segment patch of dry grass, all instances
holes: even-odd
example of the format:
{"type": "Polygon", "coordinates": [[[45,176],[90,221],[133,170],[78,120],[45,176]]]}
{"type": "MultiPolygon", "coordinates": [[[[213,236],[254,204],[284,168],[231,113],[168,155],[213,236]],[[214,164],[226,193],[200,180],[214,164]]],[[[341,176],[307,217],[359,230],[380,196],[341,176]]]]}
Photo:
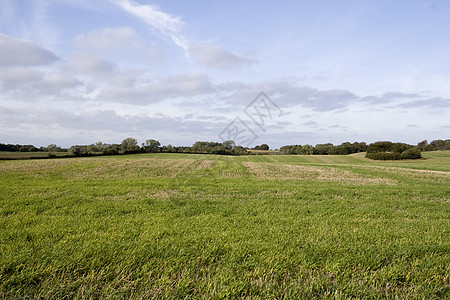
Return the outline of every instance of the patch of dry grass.
{"type": "Polygon", "coordinates": [[[34,178],[43,178],[53,174],[65,179],[78,180],[82,180],[88,178],[94,179],[140,177],[174,177],[188,175],[196,171],[208,169],[214,165],[216,161],[208,160],[184,159],[147,159],[149,158],[131,160],[121,159],[87,158],[79,158],[77,159],[32,160],[30,161],[23,161],[20,163],[13,161],[4,162],[0,163],[0,172],[11,173],[21,173],[34,178]]]}
{"type": "Polygon", "coordinates": [[[388,184],[392,185],[397,183],[395,180],[366,175],[362,175],[357,173],[345,170],[342,170],[330,167],[307,166],[301,165],[279,164],[266,163],[245,162],[243,163],[255,177],[270,179],[301,180],[308,180],[331,181],[352,184],[388,184]]]}

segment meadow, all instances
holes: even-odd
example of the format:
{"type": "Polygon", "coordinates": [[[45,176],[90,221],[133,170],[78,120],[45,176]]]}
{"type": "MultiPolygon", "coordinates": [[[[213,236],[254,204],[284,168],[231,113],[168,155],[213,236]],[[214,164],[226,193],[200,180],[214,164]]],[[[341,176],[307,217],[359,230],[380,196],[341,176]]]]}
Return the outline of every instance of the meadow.
{"type": "Polygon", "coordinates": [[[253,299],[358,298],[450,299],[450,151],[423,152],[425,159],[400,161],[370,161],[361,153],[344,156],[293,156],[269,155],[231,156],[175,154],[142,154],[122,156],[9,161],[0,161],[0,298],[170,298],[196,299],[249,298],[253,299]]]}
{"type": "Polygon", "coordinates": [[[70,153],[66,152],[14,152],[0,151],[0,160],[8,160],[29,159],[45,159],[50,157],[48,156],[59,157],[63,157],[70,156],[70,153]]]}

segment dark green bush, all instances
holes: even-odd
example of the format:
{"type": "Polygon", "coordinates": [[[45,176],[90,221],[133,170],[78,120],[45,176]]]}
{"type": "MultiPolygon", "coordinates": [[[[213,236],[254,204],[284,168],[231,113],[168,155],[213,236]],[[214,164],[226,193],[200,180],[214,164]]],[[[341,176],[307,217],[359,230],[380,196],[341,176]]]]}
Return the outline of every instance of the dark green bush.
{"type": "Polygon", "coordinates": [[[370,152],[366,153],[366,158],[369,158],[375,160],[399,160],[401,156],[401,154],[396,152],[370,152]]]}
{"type": "Polygon", "coordinates": [[[421,152],[419,148],[403,143],[394,143],[387,141],[383,141],[381,142],[376,142],[369,145],[367,149],[366,158],[377,160],[389,160],[412,159],[417,159],[421,158],[421,152]]]}
{"type": "Polygon", "coordinates": [[[421,151],[417,148],[411,148],[406,150],[400,154],[400,159],[417,159],[422,158],[421,153],[421,151]]]}

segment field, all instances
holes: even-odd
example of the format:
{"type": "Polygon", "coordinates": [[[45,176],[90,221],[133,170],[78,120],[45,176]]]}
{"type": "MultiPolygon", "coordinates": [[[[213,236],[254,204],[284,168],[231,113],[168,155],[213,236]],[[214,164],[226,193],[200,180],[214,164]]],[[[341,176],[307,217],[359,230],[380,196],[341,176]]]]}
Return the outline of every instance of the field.
{"type": "Polygon", "coordinates": [[[346,156],[227,156],[172,154],[149,154],[103,157],[8,161],[0,161],[0,298],[7,298],[252,298],[266,299],[327,298],[379,298],[450,299],[450,151],[424,152],[425,159],[413,161],[369,161],[362,153],[346,156]]]}
{"type": "Polygon", "coordinates": [[[63,157],[68,156],[71,154],[67,152],[12,152],[0,151],[0,160],[6,160],[27,159],[32,159],[49,158],[49,154],[50,155],[57,157],[63,157]]]}

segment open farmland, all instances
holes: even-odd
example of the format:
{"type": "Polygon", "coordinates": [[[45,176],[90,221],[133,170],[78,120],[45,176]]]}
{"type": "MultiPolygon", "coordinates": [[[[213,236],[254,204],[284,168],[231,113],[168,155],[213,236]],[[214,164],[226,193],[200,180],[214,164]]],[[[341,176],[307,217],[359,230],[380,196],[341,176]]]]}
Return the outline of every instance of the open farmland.
{"type": "Polygon", "coordinates": [[[134,298],[326,298],[450,298],[450,151],[422,153],[426,159],[411,161],[369,161],[362,153],[345,156],[228,156],[169,154],[146,154],[106,157],[52,159],[44,160],[0,161],[0,297],[79,298],[119,297],[134,298]]]}
{"type": "Polygon", "coordinates": [[[59,157],[65,157],[70,155],[70,153],[64,152],[12,152],[0,151],[0,160],[7,160],[28,159],[38,159],[49,158],[50,156],[59,157]]]}

